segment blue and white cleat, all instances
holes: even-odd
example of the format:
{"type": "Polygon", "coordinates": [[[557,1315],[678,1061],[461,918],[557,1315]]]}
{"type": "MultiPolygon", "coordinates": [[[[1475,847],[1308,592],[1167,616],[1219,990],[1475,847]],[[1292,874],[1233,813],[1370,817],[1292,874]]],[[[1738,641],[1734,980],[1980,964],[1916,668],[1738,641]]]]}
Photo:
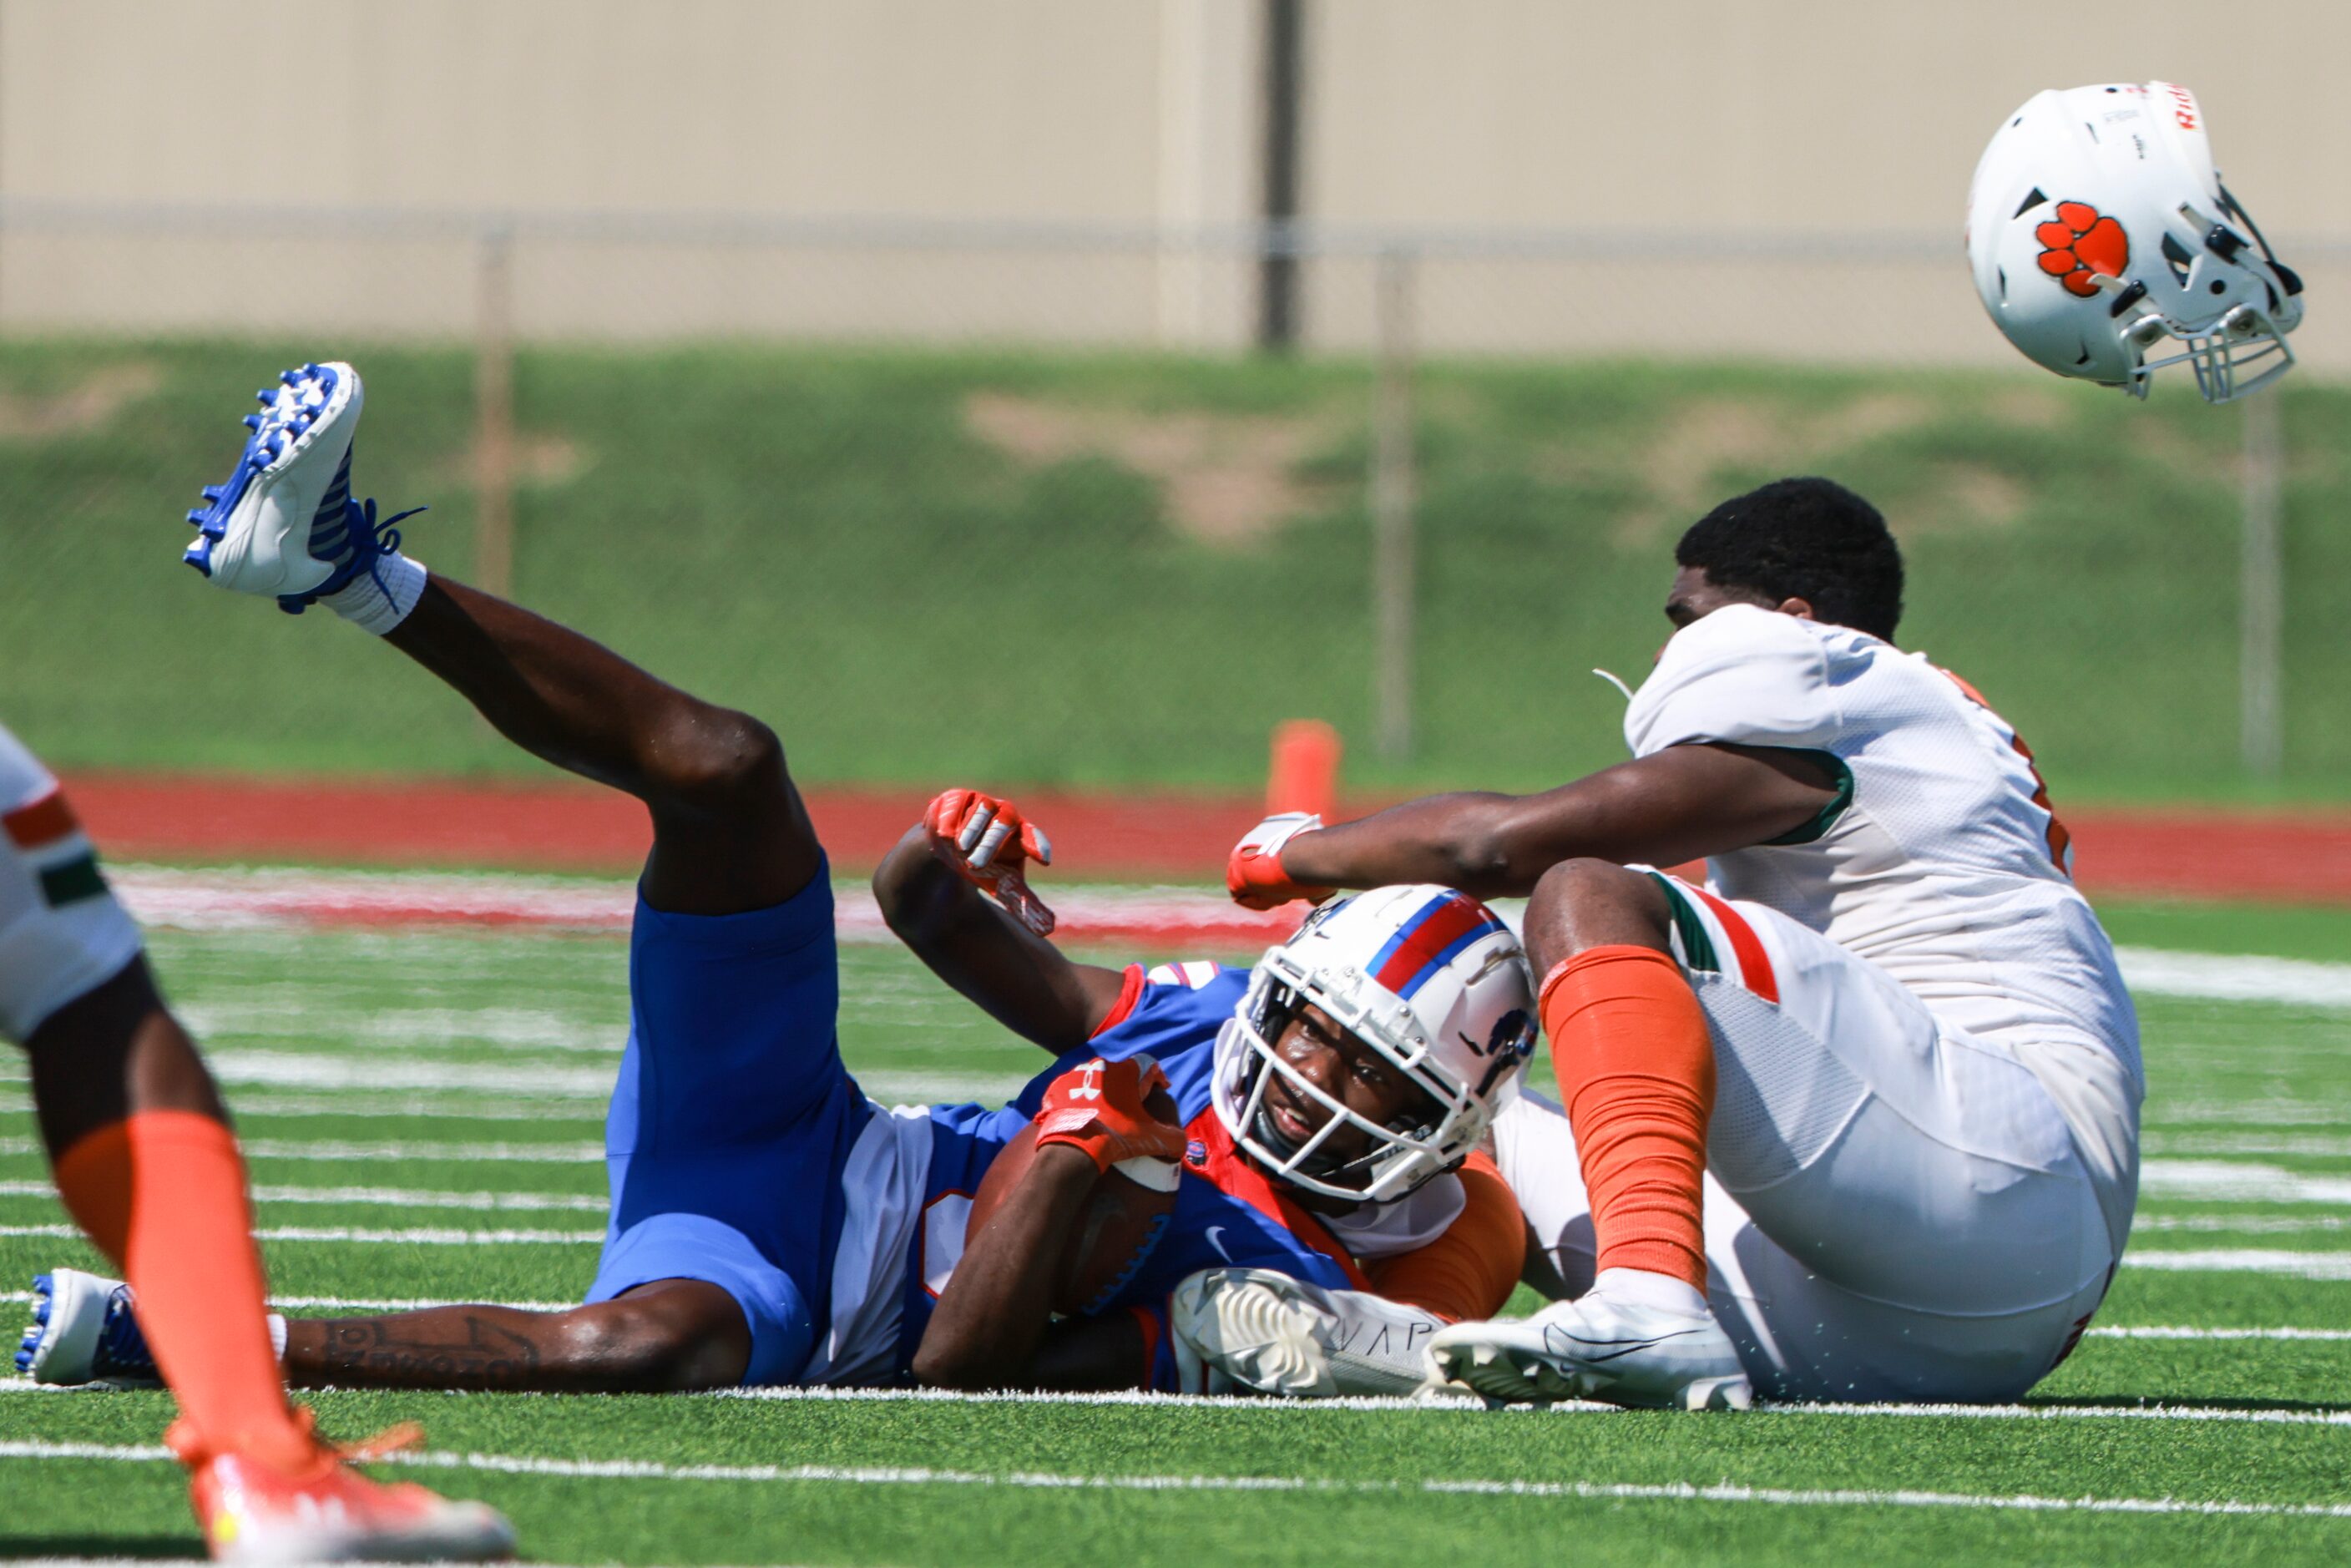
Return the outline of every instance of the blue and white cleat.
{"type": "Polygon", "coordinates": [[[256,393],[265,408],[244,421],[253,432],[226,483],[203,487],[206,504],[187,514],[199,534],[183,559],[218,585],[235,591],[277,598],[292,613],[343,587],[399,545],[399,536],[384,532],[397,517],[377,524],[373,504],[352,501],[350,482],[351,449],[363,403],[363,383],[350,365],[330,361],[284,371],[278,387],[256,393]]]}
{"type": "Polygon", "coordinates": [[[1498,1403],[1538,1403],[1588,1399],[1634,1407],[1697,1410],[1750,1408],[1752,1388],[1731,1342],[1710,1313],[1687,1314],[1642,1303],[1611,1301],[1594,1293],[1578,1301],[1556,1302],[1526,1320],[1459,1323],[1434,1334],[1429,1352],[1442,1374],[1498,1403]]]}
{"type": "Polygon", "coordinates": [[[18,1371],[37,1383],[70,1385],[96,1385],[121,1388],[161,1387],[161,1378],[133,1313],[131,1290],[123,1282],[70,1269],[59,1269],[34,1279],[33,1319],[15,1356],[18,1371]]]}

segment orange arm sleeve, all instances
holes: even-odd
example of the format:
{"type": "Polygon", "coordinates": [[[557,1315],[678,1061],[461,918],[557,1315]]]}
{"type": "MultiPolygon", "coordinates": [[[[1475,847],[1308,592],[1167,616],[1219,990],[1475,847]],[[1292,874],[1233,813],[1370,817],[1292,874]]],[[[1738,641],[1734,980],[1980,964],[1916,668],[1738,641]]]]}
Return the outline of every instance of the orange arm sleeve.
{"type": "Polygon", "coordinates": [[[1417,1306],[1454,1322],[1490,1318],[1507,1302],[1520,1279],[1524,1258],[1526,1227],[1519,1206],[1494,1163],[1482,1153],[1470,1155],[1458,1173],[1468,1200],[1462,1213],[1439,1238],[1420,1249],[1368,1263],[1365,1271],[1374,1292],[1391,1300],[1417,1306]]]}

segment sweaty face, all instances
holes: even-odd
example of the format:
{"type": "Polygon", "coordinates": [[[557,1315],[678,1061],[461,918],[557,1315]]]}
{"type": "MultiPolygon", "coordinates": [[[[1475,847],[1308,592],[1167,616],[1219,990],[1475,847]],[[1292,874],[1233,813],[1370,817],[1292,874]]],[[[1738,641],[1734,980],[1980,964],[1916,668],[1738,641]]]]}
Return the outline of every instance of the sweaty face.
{"type": "MultiPolygon", "coordinates": [[[[1304,1005],[1273,1042],[1277,1057],[1311,1085],[1367,1121],[1384,1126],[1435,1115],[1435,1102],[1375,1049],[1347,1031],[1316,1006],[1304,1005]]],[[[1279,1142],[1295,1148],[1311,1139],[1335,1114],[1327,1104],[1298,1090],[1282,1073],[1270,1073],[1261,1109],[1279,1142]]],[[[1316,1152],[1335,1166],[1369,1153],[1374,1140],[1363,1128],[1343,1126],[1316,1152]]]]}

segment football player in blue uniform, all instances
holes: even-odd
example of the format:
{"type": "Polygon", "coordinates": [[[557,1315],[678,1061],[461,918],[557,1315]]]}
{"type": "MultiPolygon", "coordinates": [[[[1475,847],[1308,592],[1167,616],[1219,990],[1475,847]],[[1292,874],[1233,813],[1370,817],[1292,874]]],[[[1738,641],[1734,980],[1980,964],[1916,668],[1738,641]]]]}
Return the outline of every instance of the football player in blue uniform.
{"type": "MultiPolygon", "coordinates": [[[[1374,1286],[1427,1317],[1479,1317],[1497,1308],[1520,1270],[1524,1227],[1492,1168],[1460,1174],[1533,1043],[1532,996],[1518,940],[1475,899],[1437,887],[1381,889],[1322,912],[1251,971],[1107,969],[1069,962],[1036,931],[1049,921],[1019,875],[1024,846],[1043,847],[1003,802],[951,790],[877,879],[893,925],[953,984],[1056,1057],[1011,1106],[881,1107],[861,1092],[837,1050],[834,901],[825,857],[768,727],[674,689],[580,634],[423,568],[350,491],[350,451],[362,401],[356,371],[333,364],[287,373],[293,403],[256,504],[202,510],[192,560],[219,587],[327,609],[384,640],[460,692],[500,732],[540,758],[639,798],[654,828],[631,931],[631,1030],[608,1120],[610,1232],[584,1304],[551,1313],[479,1304],[361,1318],[271,1320],[282,1363],[295,1384],[594,1391],[931,1380],[962,1386],[1174,1386],[1184,1358],[1201,1385],[1268,1363],[1264,1381],[1310,1393],[1355,1364],[1294,1369],[1301,1334],[1371,1320],[1324,1309],[1374,1286]],[[1051,1323],[1037,1276],[1063,1255],[1075,1187],[1124,1156],[1181,1163],[1174,1219],[1147,1260],[1100,1311],[1051,1323]],[[971,1196],[996,1156],[1057,1092],[1064,1104],[1115,1080],[1128,1099],[1049,1136],[996,1220],[965,1248],[971,1196]],[[1181,1126],[1137,1114],[1147,1055],[1167,1078],[1181,1126]],[[1244,1330],[1251,1305],[1280,1308],[1276,1331],[1244,1330]],[[1191,1328],[1184,1357],[1166,1328],[1171,1309],[1191,1328]],[[983,898],[974,881],[1010,896],[1012,913],[983,898]]],[[[54,1313],[47,1337],[106,1349],[42,1359],[51,1382],[122,1376],[94,1357],[136,1344],[135,1321],[111,1281],[71,1293],[110,1315],[110,1333],[89,1335],[54,1313]]],[[[1408,1384],[1425,1371],[1416,1334],[1383,1375],[1408,1384]]]]}

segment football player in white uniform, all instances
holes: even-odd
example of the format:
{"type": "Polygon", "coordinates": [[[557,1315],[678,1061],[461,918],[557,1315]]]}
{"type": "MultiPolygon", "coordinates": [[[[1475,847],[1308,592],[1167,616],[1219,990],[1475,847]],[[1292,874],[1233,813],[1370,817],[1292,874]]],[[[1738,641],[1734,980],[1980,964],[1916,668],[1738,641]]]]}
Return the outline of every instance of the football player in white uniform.
{"type": "Polygon", "coordinates": [[[145,1341],[125,1350],[126,1291],[70,1299],[97,1286],[95,1277],[64,1270],[37,1281],[35,1323],[16,1358],[18,1369],[38,1378],[53,1356],[144,1382],[161,1374],[182,1406],[165,1441],[187,1466],[208,1551],[224,1562],[507,1557],[514,1543],[507,1521],[481,1504],[453,1504],[415,1485],[381,1486],[359,1475],[312,1432],[308,1412],[289,1406],[265,1323],[264,1285],[241,1157],[214,1083],[193,1045],[162,1000],[144,958],[141,932],[108,888],[90,842],[55,779],[5,727],[0,727],[0,1037],[24,1046],[30,1061],[35,1108],[62,1201],[90,1239],[137,1286],[148,1321],[145,1341]]]}
{"type": "Polygon", "coordinates": [[[1575,1296],[1521,1323],[1462,1324],[1437,1337],[1439,1365],[1489,1396],[1512,1399],[1587,1396],[1657,1406],[1743,1406],[1751,1398],[1997,1401],[2022,1394],[2067,1354],[2101,1301],[2126,1238],[2136,1195],[2141,1074],[2135,1015],[2105,935],[2070,878],[2067,840],[2024,743],[1962,680],[1893,645],[1903,587],[1896,544],[1869,503],[1825,479],[1783,479],[1720,505],[1681,538],[1666,612],[1677,629],[1626,715],[1631,760],[1544,794],[1433,796],[1336,828],[1300,816],[1270,818],[1236,847],[1228,873],[1235,897],[1259,907],[1334,888],[1408,880],[1442,882],[1483,896],[1531,894],[1525,929],[1565,1105],[1563,1115],[1529,1097],[1497,1127],[1498,1155],[1534,1230],[1531,1273],[1575,1296]],[[1712,887],[1699,890],[1650,869],[1704,856],[1712,887]]]}

